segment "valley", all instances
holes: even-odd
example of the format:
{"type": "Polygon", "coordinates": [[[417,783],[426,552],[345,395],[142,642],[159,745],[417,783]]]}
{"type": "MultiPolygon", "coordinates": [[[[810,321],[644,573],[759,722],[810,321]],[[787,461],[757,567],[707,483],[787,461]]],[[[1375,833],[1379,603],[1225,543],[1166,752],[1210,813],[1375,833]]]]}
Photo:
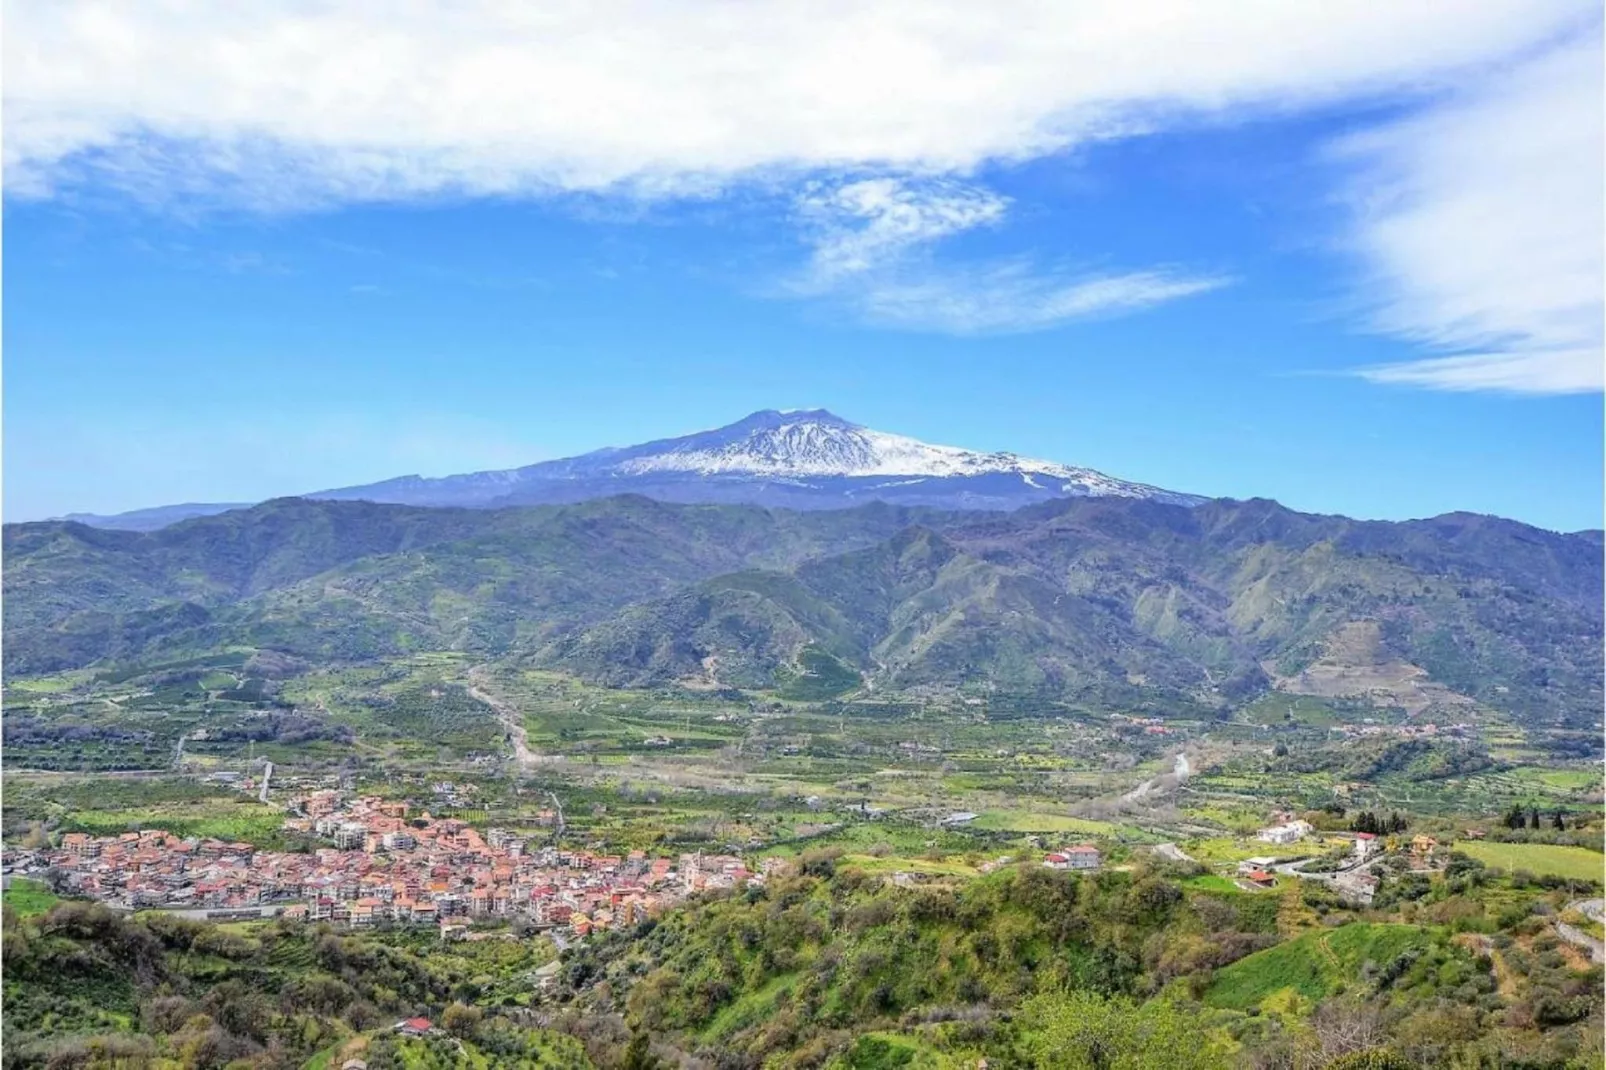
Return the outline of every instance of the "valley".
{"type": "Polygon", "coordinates": [[[828,513],[624,499],[500,510],[286,500],[138,534],[55,522],[7,527],[4,761],[8,1049],[25,1065],[343,1065],[950,1067],[1123,1065],[1343,1067],[1340,1056],[1582,1067],[1599,1058],[1601,966],[1592,960],[1602,876],[1598,542],[1471,516],[1387,525],[1305,516],[1271,504],[1074,498],[1003,514],[871,506],[828,513]]]}

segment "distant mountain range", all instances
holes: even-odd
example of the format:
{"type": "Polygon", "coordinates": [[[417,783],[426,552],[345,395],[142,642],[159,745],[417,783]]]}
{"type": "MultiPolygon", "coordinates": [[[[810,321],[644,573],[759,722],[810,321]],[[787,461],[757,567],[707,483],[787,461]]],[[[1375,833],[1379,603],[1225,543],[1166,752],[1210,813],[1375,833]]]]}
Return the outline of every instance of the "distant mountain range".
{"type": "MultiPolygon", "coordinates": [[[[813,696],[863,687],[882,695],[962,688],[1052,697],[1107,709],[1207,716],[1276,691],[1362,698],[1453,721],[1476,703],[1534,723],[1574,726],[1597,745],[1602,689],[1602,541],[1599,532],[1562,535],[1471,513],[1394,524],[1301,514],[1265,500],[1184,504],[1112,494],[1045,501],[1007,513],[943,511],[878,503],[830,511],[665,503],[634,495],[552,506],[476,510],[288,498],[143,534],[54,521],[4,527],[4,662],[7,673],[37,673],[85,665],[170,660],[241,644],[318,665],[436,649],[512,658],[615,685],[779,688],[813,696]]],[[[1047,478],[1047,471],[1012,458],[989,460],[985,474],[964,467],[974,455],[919,453],[928,479],[1047,478]]],[[[794,440],[789,459],[875,441],[863,432],[819,440],[778,414],[760,414],[761,441],[794,440]]],[[[743,453],[706,438],[669,471],[714,470],[743,453]]],[[[670,449],[643,446],[582,467],[650,471],[670,449]]],[[[886,453],[829,461],[862,472],[886,453]]]]}
{"type": "MultiPolygon", "coordinates": [[[[1007,510],[1056,498],[1115,496],[1194,506],[1205,499],[1119,479],[1085,468],[932,444],[859,426],[824,410],[762,411],[723,428],[511,469],[432,478],[410,475],[367,485],[314,492],[304,497],[331,500],[356,500],[433,507],[497,508],[515,505],[570,503],[630,493],[668,502],[753,504],[801,509],[837,509],[874,501],[951,510],[1007,510]]],[[[242,503],[194,503],[143,509],[116,515],[73,514],[64,518],[97,527],[142,531],[155,530],[177,521],[242,508],[242,503]]]]}

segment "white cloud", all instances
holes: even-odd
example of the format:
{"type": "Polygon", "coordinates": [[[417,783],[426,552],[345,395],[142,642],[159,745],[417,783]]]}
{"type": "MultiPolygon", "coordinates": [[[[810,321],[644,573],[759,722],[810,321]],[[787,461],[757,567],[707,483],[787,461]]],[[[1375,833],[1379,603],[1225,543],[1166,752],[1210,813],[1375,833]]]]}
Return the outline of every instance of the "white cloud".
{"type": "Polygon", "coordinates": [[[1543,394],[1599,391],[1604,381],[1603,316],[1606,170],[1603,166],[1602,48],[1594,34],[1528,60],[1464,94],[1396,125],[1352,139],[1342,147],[1344,155],[1362,165],[1352,190],[1358,214],[1353,246],[1367,264],[1374,327],[1420,344],[1439,355],[1426,359],[1366,369],[1360,373],[1371,381],[1467,391],[1480,390],[1543,394]]]}
{"type": "MultiPolygon", "coordinates": [[[[445,196],[538,197],[586,192],[641,199],[715,195],[739,182],[794,183],[850,174],[862,181],[812,187],[799,205],[815,251],[805,285],[851,303],[872,321],[955,330],[1015,330],[1155,303],[1222,284],[1215,278],[1152,268],[1095,276],[1015,259],[944,269],[929,254],[936,241],[997,222],[1008,203],[973,184],[978,170],[1189,121],[1283,111],[1360,97],[1448,91],[1599,18],[1593,0],[1478,0],[1392,4],[1273,0],[894,0],[868,5],[842,0],[557,0],[541,4],[295,0],[250,5],[173,0],[6,0],[4,158],[8,194],[44,198],[108,189],[174,210],[219,205],[274,212],[445,196]]],[[[1583,330],[1578,238],[1557,234],[1577,183],[1598,177],[1598,110],[1585,117],[1560,88],[1533,74],[1441,108],[1355,148],[1374,164],[1370,188],[1387,194],[1366,211],[1358,245],[1373,268],[1381,327],[1435,348],[1437,363],[1371,370],[1373,379],[1466,385],[1480,353],[1483,379],[1516,389],[1521,364],[1572,369],[1529,379],[1587,389],[1581,354],[1600,348],[1583,330]],[[1580,126],[1535,110],[1551,98],[1580,126]],[[1485,256],[1503,256],[1514,268],[1478,267],[1485,256]],[[1492,233],[1462,240],[1494,214],[1492,233]],[[1527,164],[1500,161],[1509,144],[1527,164]],[[1594,171],[1575,167],[1592,146],[1594,171]]]]}
{"type": "Polygon", "coordinates": [[[1102,275],[1065,269],[1040,269],[1026,256],[985,260],[962,267],[943,266],[932,249],[941,240],[1002,221],[1009,200],[987,190],[950,180],[920,180],[905,176],[855,180],[840,184],[810,183],[797,202],[813,252],[806,269],[787,289],[793,295],[834,298],[871,323],[900,328],[966,334],[1037,330],[1075,319],[1134,311],[1219,287],[1229,280],[1157,270],[1102,275]]]}
{"type": "Polygon", "coordinates": [[[808,286],[826,287],[845,276],[874,271],[914,248],[963,231],[995,223],[1003,219],[1009,201],[987,190],[951,181],[916,182],[885,176],[832,186],[813,182],[798,200],[799,209],[812,231],[814,250],[808,286]]]}
{"type": "Polygon", "coordinates": [[[1131,312],[1216,289],[1231,282],[1226,278],[1151,270],[1112,275],[1079,275],[1068,272],[1040,272],[1022,260],[1010,260],[964,270],[936,270],[871,279],[850,297],[867,320],[890,326],[965,334],[1022,332],[1050,327],[1067,321],[1131,312]]]}
{"type": "Polygon", "coordinates": [[[5,158],[11,192],[41,196],[76,186],[107,184],[152,200],[211,199],[272,210],[443,194],[538,195],[559,191],[625,190],[645,196],[714,191],[735,178],[762,173],[873,168],[960,175],[987,161],[1025,159],[1183,115],[1213,114],[1240,107],[1280,108],[1429,83],[1468,66],[1531,46],[1593,10],[1581,0],[1482,0],[1476,3],[1289,3],[1285,0],[1022,0],[985,4],[964,0],[701,2],[697,0],[570,0],[534,5],[474,0],[400,5],[371,0],[231,4],[146,0],[9,0],[5,14],[5,158]]]}

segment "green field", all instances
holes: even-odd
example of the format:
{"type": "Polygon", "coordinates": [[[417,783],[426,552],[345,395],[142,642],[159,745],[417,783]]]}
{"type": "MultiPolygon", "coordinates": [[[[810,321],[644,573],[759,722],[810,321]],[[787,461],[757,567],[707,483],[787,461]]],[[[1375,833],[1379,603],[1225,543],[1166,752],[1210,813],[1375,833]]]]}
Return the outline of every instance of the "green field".
{"type": "Polygon", "coordinates": [[[10,885],[3,893],[4,903],[21,917],[29,917],[46,913],[56,903],[60,901],[58,897],[51,893],[44,884],[22,878],[13,878],[10,885]]]}
{"type": "Polygon", "coordinates": [[[1457,843],[1456,849],[1490,866],[1512,871],[1524,870],[1537,875],[1550,875],[1601,883],[1606,869],[1606,855],[1580,847],[1539,844],[1521,844],[1473,841],[1457,843]]]}
{"type": "Polygon", "coordinates": [[[1338,986],[1352,981],[1367,963],[1380,968],[1407,953],[1422,950],[1432,939],[1430,931],[1411,925],[1353,923],[1333,930],[1312,932],[1251,955],[1219,970],[1205,996],[1205,1002],[1212,1006],[1243,1011],[1289,989],[1312,1002],[1326,996],[1338,986]]]}
{"type": "Polygon", "coordinates": [[[972,824],[976,828],[985,830],[1030,833],[1065,833],[1089,836],[1106,836],[1115,832],[1115,826],[1108,822],[1091,820],[1058,814],[1049,814],[1020,810],[995,810],[982,812],[972,824]]]}
{"type": "Polygon", "coordinates": [[[1602,788],[1602,777],[1598,768],[1549,768],[1538,766],[1522,766],[1507,771],[1506,775],[1521,780],[1539,783],[1566,792],[1597,790],[1602,788]]]}
{"type": "Polygon", "coordinates": [[[1201,891],[1220,893],[1244,894],[1241,888],[1230,878],[1213,874],[1207,874],[1191,878],[1183,882],[1183,886],[1201,891]]]}
{"type": "Polygon", "coordinates": [[[152,807],[100,810],[86,809],[69,811],[62,823],[63,830],[84,832],[96,836],[108,836],[143,829],[162,829],[183,837],[200,837],[273,846],[280,840],[285,816],[282,809],[244,800],[225,799],[193,804],[176,804],[152,807]]]}

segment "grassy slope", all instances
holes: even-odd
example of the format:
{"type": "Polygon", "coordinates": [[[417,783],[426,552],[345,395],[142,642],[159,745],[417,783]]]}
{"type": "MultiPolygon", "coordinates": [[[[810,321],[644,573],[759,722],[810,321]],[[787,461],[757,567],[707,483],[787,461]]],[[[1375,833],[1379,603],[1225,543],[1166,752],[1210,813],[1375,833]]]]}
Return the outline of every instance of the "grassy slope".
{"type": "Polygon", "coordinates": [[[1601,883],[1606,871],[1606,855],[1585,848],[1544,844],[1527,844],[1467,841],[1456,844],[1456,849],[1490,866],[1510,870],[1526,870],[1536,875],[1552,875],[1601,883]]]}
{"type": "Polygon", "coordinates": [[[1383,924],[1352,923],[1334,930],[1312,932],[1246,957],[1218,971],[1204,998],[1209,1005],[1243,1011],[1289,988],[1307,1000],[1317,1000],[1333,992],[1338,986],[1356,981],[1365,966],[1382,967],[1406,952],[1423,950],[1436,939],[1430,931],[1414,926],[1383,924]]]}

